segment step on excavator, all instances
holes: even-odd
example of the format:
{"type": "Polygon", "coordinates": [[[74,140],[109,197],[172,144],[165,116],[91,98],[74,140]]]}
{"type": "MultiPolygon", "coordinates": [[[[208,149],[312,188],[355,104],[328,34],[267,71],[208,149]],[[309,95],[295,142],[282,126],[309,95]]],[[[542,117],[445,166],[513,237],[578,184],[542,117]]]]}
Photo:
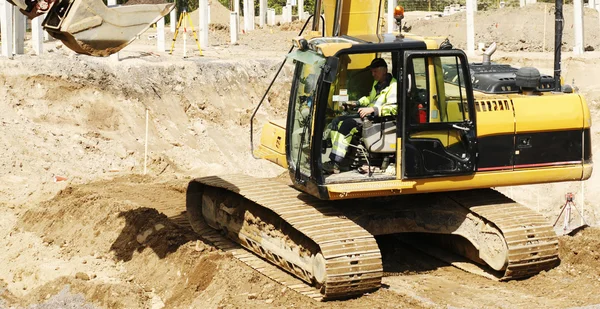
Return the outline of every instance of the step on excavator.
{"type": "MultiPolygon", "coordinates": [[[[559,263],[557,234],[543,216],[496,191],[494,187],[585,180],[592,174],[590,115],[585,99],[558,79],[542,74],[535,68],[518,68],[491,62],[495,44],[486,49],[482,62],[469,63],[464,52],[455,48],[446,40],[407,33],[380,34],[383,1],[323,0],[316,3],[314,17],[324,11],[324,18],[314,18],[312,32],[304,38],[298,38],[286,59],[294,65],[286,122],[270,121],[263,127],[259,146],[254,154],[287,168],[292,185],[288,185],[277,179],[263,179],[241,175],[212,176],[195,179],[188,184],[186,207],[191,226],[200,233],[205,233],[207,225],[301,281],[308,287],[305,294],[320,300],[340,299],[357,296],[379,289],[384,272],[381,252],[375,237],[380,235],[399,234],[418,243],[425,235],[435,245],[466,258],[497,280],[525,278],[554,267],[559,263]],[[354,134],[345,160],[346,168],[330,174],[324,167],[332,150],[330,131],[335,118],[352,112],[346,103],[369,94],[374,80],[367,67],[375,58],[383,58],[397,83],[397,93],[387,99],[397,104],[397,113],[387,117],[365,117],[358,134],[354,134]]],[[[404,11],[399,5],[394,14],[400,26],[404,11]]]]}
{"type": "Polygon", "coordinates": [[[148,29],[152,25],[169,13],[174,7],[174,3],[154,4],[147,4],[107,7],[102,0],[6,0],[19,8],[20,12],[32,19],[43,14],[47,14],[41,26],[53,37],[61,41],[69,48],[77,53],[95,56],[108,56],[117,52],[129,44],[139,35],[148,29]]]}

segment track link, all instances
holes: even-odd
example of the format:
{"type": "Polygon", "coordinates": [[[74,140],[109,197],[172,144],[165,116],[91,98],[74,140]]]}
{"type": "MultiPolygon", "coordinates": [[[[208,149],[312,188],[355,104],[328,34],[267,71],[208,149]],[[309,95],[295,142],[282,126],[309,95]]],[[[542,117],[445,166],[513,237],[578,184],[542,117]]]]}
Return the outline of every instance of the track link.
{"type": "MultiPolygon", "coordinates": [[[[273,212],[298,232],[318,246],[325,261],[325,279],[319,290],[302,288],[286,285],[294,290],[301,289],[302,293],[318,300],[328,300],[358,296],[380,288],[383,271],[380,251],[374,237],[368,232],[347,218],[339,211],[327,205],[329,203],[309,196],[279,182],[266,179],[261,179],[240,175],[209,177],[195,179],[188,188],[188,197],[196,192],[189,192],[191,186],[198,190],[203,190],[209,187],[220,188],[230,191],[233,195],[242,197],[260,207],[265,208],[273,212]]],[[[298,274],[297,269],[283,257],[269,252],[256,241],[241,241],[240,244],[263,258],[293,274],[298,274]]],[[[202,207],[197,202],[195,207],[202,207]]]]}
{"type": "Polygon", "coordinates": [[[498,227],[504,236],[508,249],[508,265],[503,275],[498,279],[503,281],[513,279],[529,277],[542,271],[551,269],[559,263],[558,252],[558,238],[552,227],[542,215],[520,204],[493,189],[476,190],[456,192],[450,195],[450,198],[480,217],[498,227]]]}

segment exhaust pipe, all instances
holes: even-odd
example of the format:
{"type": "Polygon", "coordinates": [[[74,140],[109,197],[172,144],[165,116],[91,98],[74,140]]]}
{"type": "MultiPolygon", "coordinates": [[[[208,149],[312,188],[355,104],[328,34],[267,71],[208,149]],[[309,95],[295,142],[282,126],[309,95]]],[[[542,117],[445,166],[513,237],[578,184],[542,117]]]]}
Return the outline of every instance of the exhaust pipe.
{"type": "Polygon", "coordinates": [[[483,53],[483,65],[490,65],[491,63],[491,58],[492,54],[496,51],[497,47],[496,43],[494,41],[483,53]]]}

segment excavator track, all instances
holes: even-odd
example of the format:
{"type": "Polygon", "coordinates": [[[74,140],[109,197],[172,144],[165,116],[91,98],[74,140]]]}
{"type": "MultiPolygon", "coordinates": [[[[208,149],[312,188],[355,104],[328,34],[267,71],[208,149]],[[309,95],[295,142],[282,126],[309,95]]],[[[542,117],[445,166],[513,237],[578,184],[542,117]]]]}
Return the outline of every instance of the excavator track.
{"type": "Polygon", "coordinates": [[[450,197],[462,206],[489,222],[493,223],[503,234],[508,248],[508,265],[503,275],[497,279],[505,281],[512,279],[529,277],[542,271],[551,269],[559,263],[558,252],[558,238],[552,227],[542,215],[516,202],[497,191],[490,189],[453,192],[450,197]]]}
{"type": "MultiPolygon", "coordinates": [[[[320,289],[312,291],[321,294],[309,293],[311,297],[320,300],[326,300],[353,297],[376,290],[380,287],[383,270],[379,248],[373,236],[350,220],[337,210],[327,205],[328,203],[309,196],[279,182],[266,179],[260,179],[239,175],[231,176],[209,177],[194,180],[190,185],[195,187],[194,192],[188,191],[188,215],[201,205],[200,201],[203,191],[210,188],[219,188],[234,192],[230,197],[240,196],[257,206],[271,211],[305,237],[305,242],[312,242],[317,245],[324,261],[324,270],[325,278],[315,285],[320,289]]],[[[242,246],[274,264],[297,276],[309,284],[315,284],[294,263],[275,252],[271,251],[258,240],[249,235],[242,235],[239,242],[242,246]]]]}
{"type": "MultiPolygon", "coordinates": [[[[341,207],[333,206],[330,201],[322,201],[294,189],[276,180],[262,179],[238,175],[200,178],[193,180],[188,188],[187,205],[188,216],[195,231],[221,249],[230,252],[241,261],[287,287],[316,300],[338,299],[361,295],[379,288],[384,275],[380,251],[374,237],[378,235],[411,232],[441,233],[430,218],[439,217],[450,222],[470,220],[483,240],[474,246],[480,248],[489,233],[499,239],[503,248],[498,255],[507,265],[498,272],[488,268],[486,277],[501,281],[528,277],[558,265],[558,240],[552,228],[541,215],[491,189],[486,189],[432,194],[424,196],[406,196],[383,203],[381,207],[368,207],[354,203],[341,207]],[[298,257],[271,250],[272,246],[264,243],[260,232],[236,230],[229,217],[221,224],[204,222],[205,213],[202,204],[207,195],[221,198],[215,208],[221,213],[236,214],[235,206],[243,205],[236,199],[251,203],[257,217],[267,218],[265,222],[258,220],[252,215],[243,215],[244,221],[259,226],[269,226],[266,230],[285,230],[282,226],[288,225],[302,237],[297,243],[299,248],[293,254],[309,251],[312,256],[321,254],[323,258],[322,276],[312,274],[295,262],[298,257]],[[214,229],[219,229],[229,237],[251,252],[241,249],[214,229]],[[453,218],[444,217],[449,213],[459,213],[453,218]],[[407,224],[406,218],[410,218],[415,223],[407,224]],[[431,209],[427,209],[428,204],[437,204],[431,209]],[[272,213],[270,220],[264,211],[272,213]],[[284,269],[287,273],[280,271],[277,267],[284,269]]],[[[273,238],[289,239],[287,232],[273,238]]],[[[471,268],[462,268],[468,271],[482,275],[471,268]]]]}

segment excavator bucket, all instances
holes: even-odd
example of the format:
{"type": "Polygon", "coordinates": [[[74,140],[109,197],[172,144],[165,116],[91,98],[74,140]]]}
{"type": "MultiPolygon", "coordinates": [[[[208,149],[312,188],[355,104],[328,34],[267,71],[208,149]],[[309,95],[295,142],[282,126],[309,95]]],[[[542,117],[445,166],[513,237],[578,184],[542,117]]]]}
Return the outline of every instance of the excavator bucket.
{"type": "Polygon", "coordinates": [[[130,43],[139,35],[171,11],[174,7],[174,3],[136,5],[126,6],[108,7],[100,0],[62,0],[55,3],[42,24],[46,31],[55,38],[60,40],[68,47],[78,53],[96,56],[108,56],[119,51],[130,43]]]}

